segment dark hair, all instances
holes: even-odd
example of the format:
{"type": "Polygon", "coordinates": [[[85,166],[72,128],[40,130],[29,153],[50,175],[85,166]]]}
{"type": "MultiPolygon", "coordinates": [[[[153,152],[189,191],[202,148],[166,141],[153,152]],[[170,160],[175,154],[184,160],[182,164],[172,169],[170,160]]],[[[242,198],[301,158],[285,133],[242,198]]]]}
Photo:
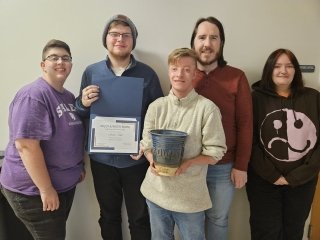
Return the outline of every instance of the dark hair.
{"type": "Polygon", "coordinates": [[[70,56],[71,57],[72,57],[71,54],[70,47],[64,42],[60,40],[53,39],[51,40],[47,43],[43,49],[42,54],[42,59],[43,61],[46,57],[46,54],[50,49],[55,48],[61,48],[67,51],[70,56]]]}
{"type": "Polygon", "coordinates": [[[222,67],[226,65],[227,63],[224,59],[223,55],[223,51],[225,40],[225,36],[224,29],[222,24],[219,20],[214,17],[210,16],[211,17],[204,18],[200,18],[196,23],[191,37],[191,41],[190,44],[192,49],[194,49],[194,40],[197,34],[198,28],[198,27],[202,22],[206,22],[206,21],[212,24],[216,25],[219,30],[221,42],[220,51],[220,55],[217,61],[218,61],[218,66],[222,67]]]}
{"type": "Polygon", "coordinates": [[[298,92],[303,90],[304,89],[304,85],[301,71],[299,63],[295,55],[290,50],[286,49],[280,48],[271,53],[266,62],[264,66],[261,80],[260,87],[274,92],[276,91],[276,87],[274,82],[273,81],[272,76],[275,65],[279,57],[283,54],[287,55],[289,59],[293,65],[295,70],[295,73],[293,79],[291,83],[291,90],[294,92],[298,92]]]}

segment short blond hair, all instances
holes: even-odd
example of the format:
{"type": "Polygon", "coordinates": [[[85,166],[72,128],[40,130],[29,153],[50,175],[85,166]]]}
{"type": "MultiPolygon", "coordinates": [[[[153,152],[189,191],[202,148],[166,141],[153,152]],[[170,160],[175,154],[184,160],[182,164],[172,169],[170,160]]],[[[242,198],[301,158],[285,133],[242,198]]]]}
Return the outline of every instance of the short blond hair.
{"type": "Polygon", "coordinates": [[[168,65],[175,64],[176,64],[179,59],[185,57],[189,57],[193,59],[196,66],[197,62],[197,56],[194,50],[187,48],[179,48],[174,50],[169,54],[168,59],[168,65]]]}

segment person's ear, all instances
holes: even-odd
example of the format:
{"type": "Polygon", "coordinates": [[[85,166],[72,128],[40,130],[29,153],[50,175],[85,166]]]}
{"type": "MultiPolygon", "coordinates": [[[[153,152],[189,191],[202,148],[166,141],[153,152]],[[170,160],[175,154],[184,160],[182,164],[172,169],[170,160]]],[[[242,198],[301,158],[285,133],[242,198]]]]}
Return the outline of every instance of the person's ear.
{"type": "Polygon", "coordinates": [[[46,65],[44,61],[41,61],[40,65],[41,69],[45,72],[46,70],[45,69],[46,65]]]}

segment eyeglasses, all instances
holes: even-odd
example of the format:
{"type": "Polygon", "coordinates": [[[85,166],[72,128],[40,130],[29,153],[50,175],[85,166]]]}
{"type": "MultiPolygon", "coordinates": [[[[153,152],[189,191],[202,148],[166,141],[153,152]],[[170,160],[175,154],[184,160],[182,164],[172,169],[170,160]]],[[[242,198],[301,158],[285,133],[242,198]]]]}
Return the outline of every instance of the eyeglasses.
{"type": "Polygon", "coordinates": [[[44,60],[44,61],[46,60],[56,63],[61,59],[61,61],[67,63],[72,62],[72,57],[68,55],[61,56],[55,55],[51,55],[47,56],[44,60]]]}
{"type": "Polygon", "coordinates": [[[118,39],[121,35],[122,39],[126,40],[132,37],[132,34],[130,33],[124,33],[112,32],[108,32],[108,35],[114,39],[118,39]]]}

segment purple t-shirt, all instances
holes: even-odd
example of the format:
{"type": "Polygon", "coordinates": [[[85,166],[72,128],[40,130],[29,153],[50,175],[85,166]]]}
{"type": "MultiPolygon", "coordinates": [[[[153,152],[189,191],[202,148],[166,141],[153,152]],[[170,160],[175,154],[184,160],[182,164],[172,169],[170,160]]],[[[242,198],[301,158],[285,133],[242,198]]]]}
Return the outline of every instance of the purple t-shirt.
{"type": "Polygon", "coordinates": [[[38,195],[39,192],[26,170],[18,152],[15,146],[15,140],[20,138],[35,139],[40,140],[40,145],[42,150],[52,183],[57,192],[64,192],[74,187],[79,181],[80,175],[83,170],[84,136],[84,126],[77,114],[74,105],[75,98],[73,94],[66,90],[61,93],[52,88],[44,79],[40,78],[32,83],[22,88],[16,95],[10,105],[9,112],[9,142],[5,152],[5,156],[0,176],[0,182],[6,189],[27,195],[38,195]]]}

